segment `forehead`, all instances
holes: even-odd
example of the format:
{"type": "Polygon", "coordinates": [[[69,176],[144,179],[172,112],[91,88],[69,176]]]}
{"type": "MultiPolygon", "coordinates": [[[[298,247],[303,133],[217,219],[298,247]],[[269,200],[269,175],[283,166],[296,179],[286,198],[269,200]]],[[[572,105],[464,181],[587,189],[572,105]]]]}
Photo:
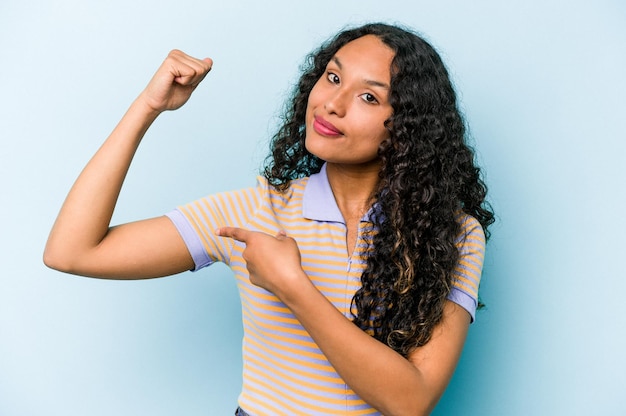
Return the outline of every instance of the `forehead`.
{"type": "Polygon", "coordinates": [[[349,42],[338,50],[333,58],[339,65],[344,66],[351,70],[356,70],[368,73],[372,76],[376,75],[378,77],[388,81],[390,78],[390,71],[392,62],[395,54],[393,50],[374,35],[367,35],[349,42]]]}

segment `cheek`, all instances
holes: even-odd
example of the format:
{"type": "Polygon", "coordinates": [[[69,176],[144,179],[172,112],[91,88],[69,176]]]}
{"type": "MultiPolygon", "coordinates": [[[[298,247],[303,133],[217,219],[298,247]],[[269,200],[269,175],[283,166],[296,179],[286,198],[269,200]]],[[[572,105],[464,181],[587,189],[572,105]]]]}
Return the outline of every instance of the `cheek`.
{"type": "Polygon", "coordinates": [[[314,107],[319,104],[319,87],[318,89],[319,80],[313,87],[310,92],[308,97],[307,104],[307,113],[311,107],[314,107]]]}
{"type": "Polygon", "coordinates": [[[389,137],[389,131],[385,128],[384,123],[387,119],[379,116],[373,116],[365,112],[364,114],[360,115],[358,119],[354,121],[354,126],[358,125],[359,135],[368,138],[372,141],[376,142],[380,142],[389,137]]]}
{"type": "Polygon", "coordinates": [[[312,119],[314,110],[316,106],[316,98],[315,89],[316,88],[312,89],[309,95],[307,100],[306,117],[307,125],[312,119]]]}
{"type": "Polygon", "coordinates": [[[385,112],[384,117],[381,118],[381,121],[379,125],[380,129],[380,137],[384,140],[390,137],[390,133],[388,129],[385,125],[387,121],[391,118],[393,114],[393,110],[389,110],[385,112]]]}

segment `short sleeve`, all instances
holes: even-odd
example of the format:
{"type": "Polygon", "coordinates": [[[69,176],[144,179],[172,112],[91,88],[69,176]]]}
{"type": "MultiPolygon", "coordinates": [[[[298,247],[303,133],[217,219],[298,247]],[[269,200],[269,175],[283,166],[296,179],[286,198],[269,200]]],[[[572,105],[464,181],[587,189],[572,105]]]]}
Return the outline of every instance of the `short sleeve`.
{"type": "Polygon", "coordinates": [[[186,245],[189,252],[192,257],[195,266],[192,271],[196,271],[200,269],[208,266],[215,262],[215,259],[211,257],[205,248],[199,235],[180,209],[177,209],[165,214],[174,224],[186,245]]]}
{"type": "Polygon", "coordinates": [[[461,218],[462,230],[460,237],[457,241],[457,245],[460,255],[458,263],[454,271],[452,288],[447,298],[461,306],[469,312],[473,322],[478,304],[478,292],[483,266],[486,241],[484,232],[479,222],[473,217],[467,215],[461,218]]]}
{"type": "Polygon", "coordinates": [[[195,266],[193,270],[196,271],[217,261],[228,263],[234,242],[234,240],[216,236],[214,232],[217,228],[226,226],[241,227],[245,228],[258,205],[260,197],[260,189],[266,188],[265,183],[259,183],[258,187],[211,195],[178,207],[166,215],[174,224],[184,241],[194,261],[195,266]]]}

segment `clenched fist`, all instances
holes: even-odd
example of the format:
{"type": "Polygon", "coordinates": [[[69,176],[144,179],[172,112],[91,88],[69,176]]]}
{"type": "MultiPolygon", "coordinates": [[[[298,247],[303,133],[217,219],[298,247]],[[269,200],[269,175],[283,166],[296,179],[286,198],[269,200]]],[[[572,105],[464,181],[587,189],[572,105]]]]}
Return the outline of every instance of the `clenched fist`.
{"type": "Polygon", "coordinates": [[[187,102],[192,93],[199,84],[205,77],[211,69],[213,63],[210,58],[198,59],[190,56],[178,50],[172,50],[157,71],[139,98],[152,110],[159,113],[164,111],[177,109],[187,102]]]}

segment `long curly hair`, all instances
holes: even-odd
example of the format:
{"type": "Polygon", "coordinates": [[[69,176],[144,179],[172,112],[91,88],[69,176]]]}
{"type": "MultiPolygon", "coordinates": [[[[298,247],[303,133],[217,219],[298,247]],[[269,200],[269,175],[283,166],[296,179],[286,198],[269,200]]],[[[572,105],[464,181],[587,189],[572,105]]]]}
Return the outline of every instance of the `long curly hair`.
{"type": "Polygon", "coordinates": [[[364,35],[374,35],[395,52],[391,67],[391,80],[389,98],[394,114],[384,122],[390,137],[381,143],[378,152],[381,164],[379,185],[372,196],[375,203],[373,222],[377,230],[372,239],[366,267],[361,278],[361,286],[352,299],[353,323],[406,357],[415,348],[429,342],[434,327],[442,320],[444,304],[452,286],[453,272],[459,260],[458,238],[463,237],[458,217],[460,213],[467,213],[477,219],[488,237],[487,227],[494,221],[494,216],[485,200],[487,189],[474,162],[474,151],[467,145],[465,123],[457,105],[456,95],[447,71],[439,55],[429,43],[410,30],[386,24],[374,23],[340,32],[308,57],[302,69],[302,74],[284,114],[283,123],[271,142],[271,152],[265,161],[264,174],[270,184],[281,191],[286,190],[291,180],[319,172],[324,161],[305,150],[305,116],[309,94],[330,60],[343,45],[364,35]]]}

